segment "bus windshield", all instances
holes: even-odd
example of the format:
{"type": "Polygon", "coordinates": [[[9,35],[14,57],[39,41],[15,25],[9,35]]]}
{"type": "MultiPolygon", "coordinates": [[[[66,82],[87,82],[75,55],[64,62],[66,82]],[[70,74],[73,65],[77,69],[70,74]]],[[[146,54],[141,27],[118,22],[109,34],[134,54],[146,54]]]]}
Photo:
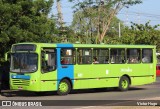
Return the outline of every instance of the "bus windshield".
{"type": "Polygon", "coordinates": [[[38,55],[34,53],[14,53],[12,54],[11,55],[11,65],[10,70],[11,72],[22,73],[29,73],[37,71],[38,59],[38,55]]]}

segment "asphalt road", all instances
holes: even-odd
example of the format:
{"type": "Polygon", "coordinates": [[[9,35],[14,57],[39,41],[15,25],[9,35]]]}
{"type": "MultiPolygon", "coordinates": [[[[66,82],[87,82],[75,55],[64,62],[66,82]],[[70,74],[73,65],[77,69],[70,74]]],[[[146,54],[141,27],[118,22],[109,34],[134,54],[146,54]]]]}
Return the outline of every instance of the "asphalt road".
{"type": "MultiPolygon", "coordinates": [[[[108,89],[100,89],[84,90],[80,90],[74,91],[68,95],[66,96],[59,96],[54,92],[49,92],[44,96],[38,96],[31,92],[19,91],[12,91],[6,90],[1,92],[3,92],[2,96],[0,96],[0,100],[41,100],[50,100],[48,101],[44,101],[45,103],[41,103],[44,104],[48,102],[49,105],[54,105],[54,109],[63,109],[65,104],[65,107],[66,108],[76,108],[81,109],[89,107],[93,105],[105,105],[105,102],[110,102],[106,105],[116,105],[112,102],[120,103],[121,102],[127,102],[130,100],[140,100],[144,99],[146,100],[150,98],[155,98],[159,97],[160,99],[160,77],[157,77],[157,79],[155,83],[147,85],[132,87],[127,91],[125,92],[121,92],[117,90],[112,88],[108,89]],[[64,100],[60,102],[55,102],[58,100],[64,100]],[[77,108],[76,104],[76,102],[78,106],[79,105],[77,108]],[[93,100],[97,100],[98,101],[93,101],[93,100]],[[71,107],[70,105],[74,104],[71,107]],[[53,101],[50,101],[51,99],[53,101]],[[67,104],[68,102],[70,104],[67,104]],[[70,100],[72,101],[67,101],[70,100]],[[80,104],[78,103],[81,102],[80,104]],[[86,100],[88,101],[85,101],[86,100]],[[82,103],[84,104],[81,104],[82,103]],[[84,106],[81,106],[82,105],[84,106]]],[[[46,108],[53,108],[52,106],[48,107],[46,108]]],[[[41,108],[45,108],[46,107],[41,107],[41,108]]],[[[27,106],[26,108],[28,109],[27,106]]]]}

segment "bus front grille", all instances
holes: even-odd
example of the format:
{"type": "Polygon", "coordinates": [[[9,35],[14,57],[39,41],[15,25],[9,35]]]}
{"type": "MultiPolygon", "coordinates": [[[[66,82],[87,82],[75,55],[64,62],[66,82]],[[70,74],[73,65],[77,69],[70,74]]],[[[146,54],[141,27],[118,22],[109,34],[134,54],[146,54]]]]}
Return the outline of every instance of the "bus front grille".
{"type": "Polygon", "coordinates": [[[12,79],[12,84],[18,86],[23,86],[21,85],[25,86],[29,86],[30,80],[20,79],[12,79]]]}

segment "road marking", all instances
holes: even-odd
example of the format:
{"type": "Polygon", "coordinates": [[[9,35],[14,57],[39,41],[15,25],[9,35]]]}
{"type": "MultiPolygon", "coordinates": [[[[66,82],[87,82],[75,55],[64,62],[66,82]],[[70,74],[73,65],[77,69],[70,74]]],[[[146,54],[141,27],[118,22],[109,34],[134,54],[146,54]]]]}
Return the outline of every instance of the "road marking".
{"type": "Polygon", "coordinates": [[[74,109],[87,109],[87,108],[96,108],[96,107],[99,107],[99,108],[102,107],[102,108],[105,107],[105,109],[109,108],[109,109],[112,108],[110,106],[113,106],[117,104],[121,104],[122,103],[132,102],[132,101],[122,101],[123,102],[109,103],[109,104],[103,104],[102,106],[86,106],[86,107],[74,108],[74,109]],[[108,107],[109,106],[109,107],[108,107]]]}
{"type": "Polygon", "coordinates": [[[84,107],[74,108],[75,109],[84,109],[97,107],[99,106],[86,106],[88,107],[84,107]]]}

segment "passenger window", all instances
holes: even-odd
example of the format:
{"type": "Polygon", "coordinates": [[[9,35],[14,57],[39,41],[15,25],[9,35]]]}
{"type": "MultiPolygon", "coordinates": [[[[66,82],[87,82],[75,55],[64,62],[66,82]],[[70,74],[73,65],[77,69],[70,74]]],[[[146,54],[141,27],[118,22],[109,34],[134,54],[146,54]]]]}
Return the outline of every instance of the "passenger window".
{"type": "Polygon", "coordinates": [[[93,64],[104,64],[109,63],[109,50],[107,49],[93,49],[93,64]]]}
{"type": "Polygon", "coordinates": [[[72,64],[70,65],[75,64],[76,60],[76,58],[74,57],[76,57],[75,53],[75,49],[71,49],[67,48],[68,49],[64,48],[66,49],[61,49],[61,64],[63,65],[68,64],[72,64]]]}
{"type": "Polygon", "coordinates": [[[77,54],[78,58],[77,56],[78,62],[78,64],[91,64],[92,62],[92,50],[90,49],[79,49],[77,50],[77,54]]]}
{"type": "Polygon", "coordinates": [[[42,52],[41,50],[41,68],[43,73],[52,71],[56,69],[56,50],[54,49],[48,48],[50,49],[45,48],[44,47],[42,52]]]}
{"type": "Polygon", "coordinates": [[[127,59],[128,63],[140,63],[140,49],[127,49],[127,59]]]}
{"type": "Polygon", "coordinates": [[[142,49],[142,62],[145,63],[152,63],[153,62],[152,58],[153,58],[152,54],[153,56],[153,52],[152,49],[142,49]]]}
{"type": "Polygon", "coordinates": [[[121,64],[126,62],[125,57],[125,49],[110,49],[110,62],[112,63],[121,64]]]}

